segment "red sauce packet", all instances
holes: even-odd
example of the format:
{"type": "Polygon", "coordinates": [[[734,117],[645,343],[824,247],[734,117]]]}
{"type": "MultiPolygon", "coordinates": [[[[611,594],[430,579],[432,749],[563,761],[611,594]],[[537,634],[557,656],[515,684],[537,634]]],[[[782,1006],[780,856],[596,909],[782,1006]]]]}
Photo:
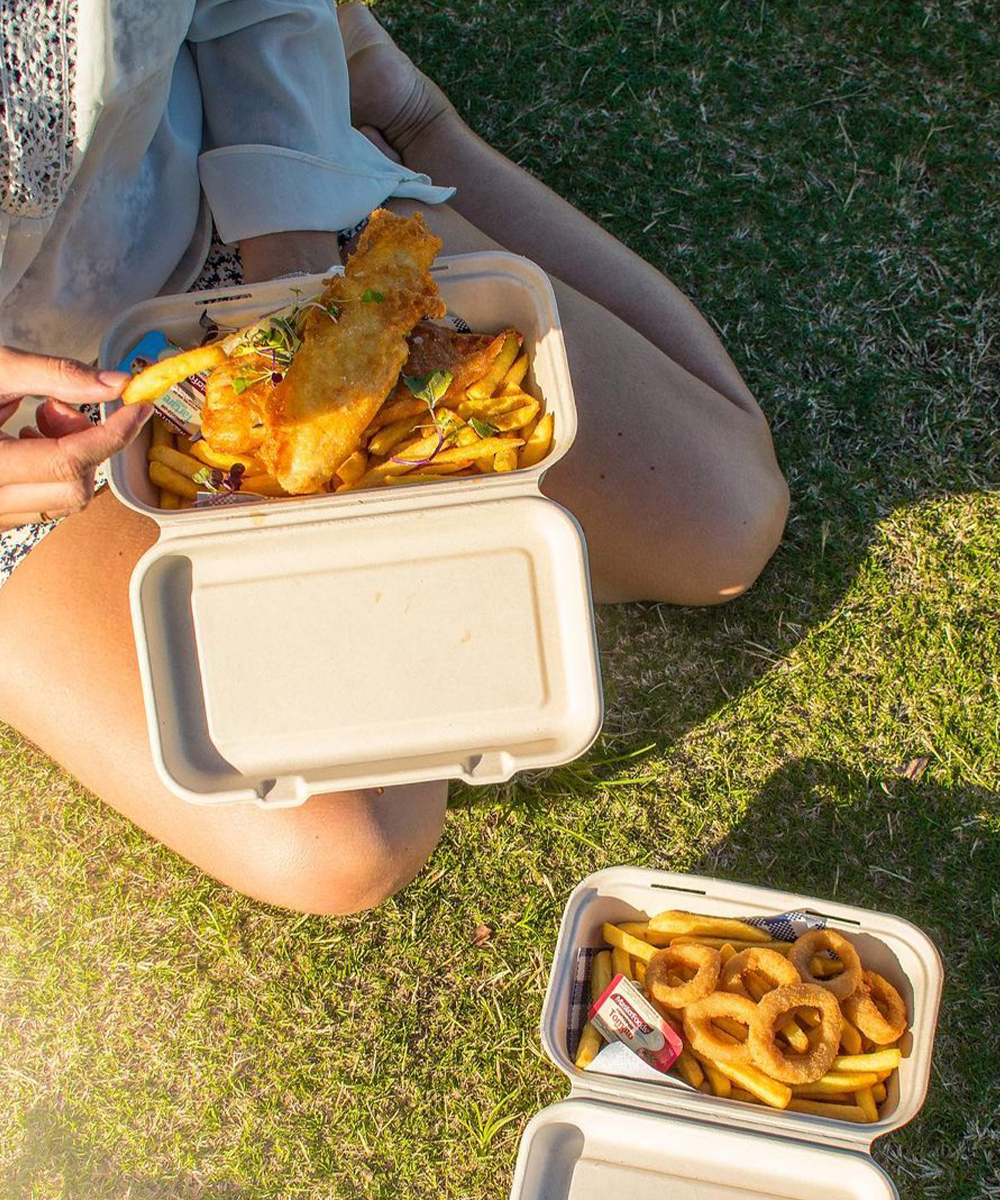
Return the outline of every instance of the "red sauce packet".
{"type": "Polygon", "coordinates": [[[620,1041],[656,1070],[667,1072],[684,1048],[681,1038],[646,998],[634,983],[621,974],[616,974],[602,994],[590,1008],[589,1019],[607,1041],[620,1041]]]}

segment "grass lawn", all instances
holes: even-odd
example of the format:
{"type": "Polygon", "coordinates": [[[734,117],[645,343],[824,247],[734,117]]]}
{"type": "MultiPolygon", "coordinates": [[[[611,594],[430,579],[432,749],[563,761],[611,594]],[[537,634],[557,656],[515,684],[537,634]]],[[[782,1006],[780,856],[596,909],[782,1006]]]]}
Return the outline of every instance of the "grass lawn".
{"type": "Polygon", "coordinates": [[[102,807],[11,731],[0,728],[0,1191],[5,1198],[211,1199],[505,1197],[523,1124],[567,1089],[540,1051],[537,1025],[561,907],[584,874],[617,863],[700,871],[886,909],[918,922],[938,940],[948,971],[931,1091],[920,1117],[874,1150],[907,1199],[1000,1197],[1000,822],[998,724],[1000,548],[996,237],[999,193],[996,5],[979,0],[954,4],[600,0],[383,0],[378,9],[404,44],[450,91],[477,129],[670,274],[714,320],[769,416],[794,498],[787,538],[759,584],[734,605],[706,612],[634,604],[599,617],[608,706],[606,733],[588,758],[572,767],[486,791],[456,789],[443,843],[417,882],[373,915],[340,921],[270,911],[217,886],[102,807]],[[919,780],[902,779],[898,768],[919,755],[930,759],[919,780]],[[480,922],[496,931],[483,947],[471,941],[480,922]]]}

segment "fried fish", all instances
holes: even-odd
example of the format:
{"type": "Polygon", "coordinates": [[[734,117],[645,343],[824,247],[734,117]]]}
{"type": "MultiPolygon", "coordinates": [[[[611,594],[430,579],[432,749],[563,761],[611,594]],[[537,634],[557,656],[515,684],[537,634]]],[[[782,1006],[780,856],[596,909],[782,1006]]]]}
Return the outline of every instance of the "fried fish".
{"type": "Polygon", "coordinates": [[[427,229],[418,213],[406,219],[384,210],[375,211],[342,275],[332,277],[317,304],[309,309],[302,329],[302,342],[287,373],[267,397],[263,409],[263,437],[257,453],[289,494],[319,492],[357,446],[362,433],[395,384],[410,351],[406,338],[421,318],[442,316],[446,310],[429,270],[442,242],[427,229]]]}

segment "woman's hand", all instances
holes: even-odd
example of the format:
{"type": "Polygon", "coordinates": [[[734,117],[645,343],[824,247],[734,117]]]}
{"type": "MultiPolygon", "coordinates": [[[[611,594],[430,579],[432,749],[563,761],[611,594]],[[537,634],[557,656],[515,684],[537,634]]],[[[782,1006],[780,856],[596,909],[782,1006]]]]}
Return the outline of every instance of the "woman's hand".
{"type": "Polygon", "coordinates": [[[74,360],[29,354],[0,346],[0,427],[13,416],[23,396],[50,396],[37,411],[37,429],[25,429],[17,439],[0,431],[0,531],[31,522],[66,516],[84,509],[94,494],[94,471],[98,464],[129,445],[153,410],[147,406],[126,406],[110,415],[102,425],[93,425],[86,416],[69,406],[75,404],[109,402],[119,397],[129,375],[112,371],[99,371],[74,360]]]}

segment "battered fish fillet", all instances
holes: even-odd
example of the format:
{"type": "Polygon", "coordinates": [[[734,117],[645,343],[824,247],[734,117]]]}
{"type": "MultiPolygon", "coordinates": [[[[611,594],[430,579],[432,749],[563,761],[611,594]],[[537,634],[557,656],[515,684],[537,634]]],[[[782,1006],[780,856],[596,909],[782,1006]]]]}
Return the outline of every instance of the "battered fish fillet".
{"type": "Polygon", "coordinates": [[[264,435],[258,454],[288,493],[301,494],[319,491],[358,444],[364,430],[396,382],[408,354],[407,336],[421,318],[444,315],[445,308],[429,270],[442,242],[427,230],[419,214],[404,219],[384,210],[375,211],[342,275],[331,278],[319,304],[335,307],[336,319],[315,307],[307,313],[302,344],[284,378],[267,399],[264,409],[264,435]]]}

